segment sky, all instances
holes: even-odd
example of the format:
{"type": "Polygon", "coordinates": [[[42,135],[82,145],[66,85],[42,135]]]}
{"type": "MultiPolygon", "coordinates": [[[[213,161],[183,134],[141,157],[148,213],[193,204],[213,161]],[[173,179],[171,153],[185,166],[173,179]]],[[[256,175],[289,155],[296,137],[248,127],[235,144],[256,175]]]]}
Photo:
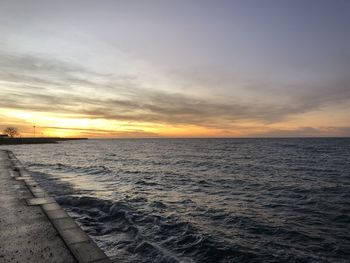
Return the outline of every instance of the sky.
{"type": "Polygon", "coordinates": [[[124,138],[132,137],[269,137],[350,136],[350,0],[186,0],[62,0],[58,1],[30,0],[0,0],[0,129],[10,126],[18,127],[22,136],[32,136],[36,126],[36,136],[124,138]]]}

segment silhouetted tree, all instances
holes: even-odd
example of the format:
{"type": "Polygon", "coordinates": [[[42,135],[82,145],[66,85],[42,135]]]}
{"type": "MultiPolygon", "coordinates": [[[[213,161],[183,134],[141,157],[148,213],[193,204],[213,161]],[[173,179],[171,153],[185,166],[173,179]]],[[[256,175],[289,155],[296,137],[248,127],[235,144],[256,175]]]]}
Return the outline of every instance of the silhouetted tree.
{"type": "Polygon", "coordinates": [[[8,136],[12,138],[20,134],[19,133],[19,132],[17,128],[15,127],[8,127],[4,129],[3,133],[8,135],[8,136]]]}

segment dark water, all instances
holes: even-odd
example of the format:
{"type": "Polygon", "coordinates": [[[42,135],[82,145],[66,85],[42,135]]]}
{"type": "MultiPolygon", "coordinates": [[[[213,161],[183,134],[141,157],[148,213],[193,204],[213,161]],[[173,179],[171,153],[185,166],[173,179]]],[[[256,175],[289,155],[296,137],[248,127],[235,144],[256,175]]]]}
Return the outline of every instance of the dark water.
{"type": "Polygon", "coordinates": [[[55,195],[57,199],[110,257],[118,262],[350,262],[350,139],[156,139],[136,140],[97,140],[66,142],[56,145],[26,145],[9,147],[48,191],[55,195]]]}

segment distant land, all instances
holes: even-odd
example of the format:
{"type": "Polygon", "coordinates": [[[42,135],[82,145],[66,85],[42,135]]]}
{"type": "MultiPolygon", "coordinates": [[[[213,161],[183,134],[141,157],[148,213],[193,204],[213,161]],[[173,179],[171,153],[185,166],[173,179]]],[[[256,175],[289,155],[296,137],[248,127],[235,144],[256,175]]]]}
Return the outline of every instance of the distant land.
{"type": "Polygon", "coordinates": [[[70,138],[50,137],[32,137],[20,138],[0,137],[0,145],[7,145],[26,144],[40,144],[53,143],[57,143],[61,141],[76,140],[87,140],[87,138],[70,138]]]}

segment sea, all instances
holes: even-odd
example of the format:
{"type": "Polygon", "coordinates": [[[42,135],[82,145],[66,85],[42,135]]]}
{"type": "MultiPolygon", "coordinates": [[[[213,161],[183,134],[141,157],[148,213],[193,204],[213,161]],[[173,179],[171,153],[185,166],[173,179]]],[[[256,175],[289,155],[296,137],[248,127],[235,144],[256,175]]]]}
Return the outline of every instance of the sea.
{"type": "Polygon", "coordinates": [[[114,262],[138,263],[143,262],[292,262],[350,262],[350,138],[247,138],[247,139],[109,139],[61,142],[57,144],[2,146],[0,148],[12,150],[33,176],[64,208],[114,262]]]}

